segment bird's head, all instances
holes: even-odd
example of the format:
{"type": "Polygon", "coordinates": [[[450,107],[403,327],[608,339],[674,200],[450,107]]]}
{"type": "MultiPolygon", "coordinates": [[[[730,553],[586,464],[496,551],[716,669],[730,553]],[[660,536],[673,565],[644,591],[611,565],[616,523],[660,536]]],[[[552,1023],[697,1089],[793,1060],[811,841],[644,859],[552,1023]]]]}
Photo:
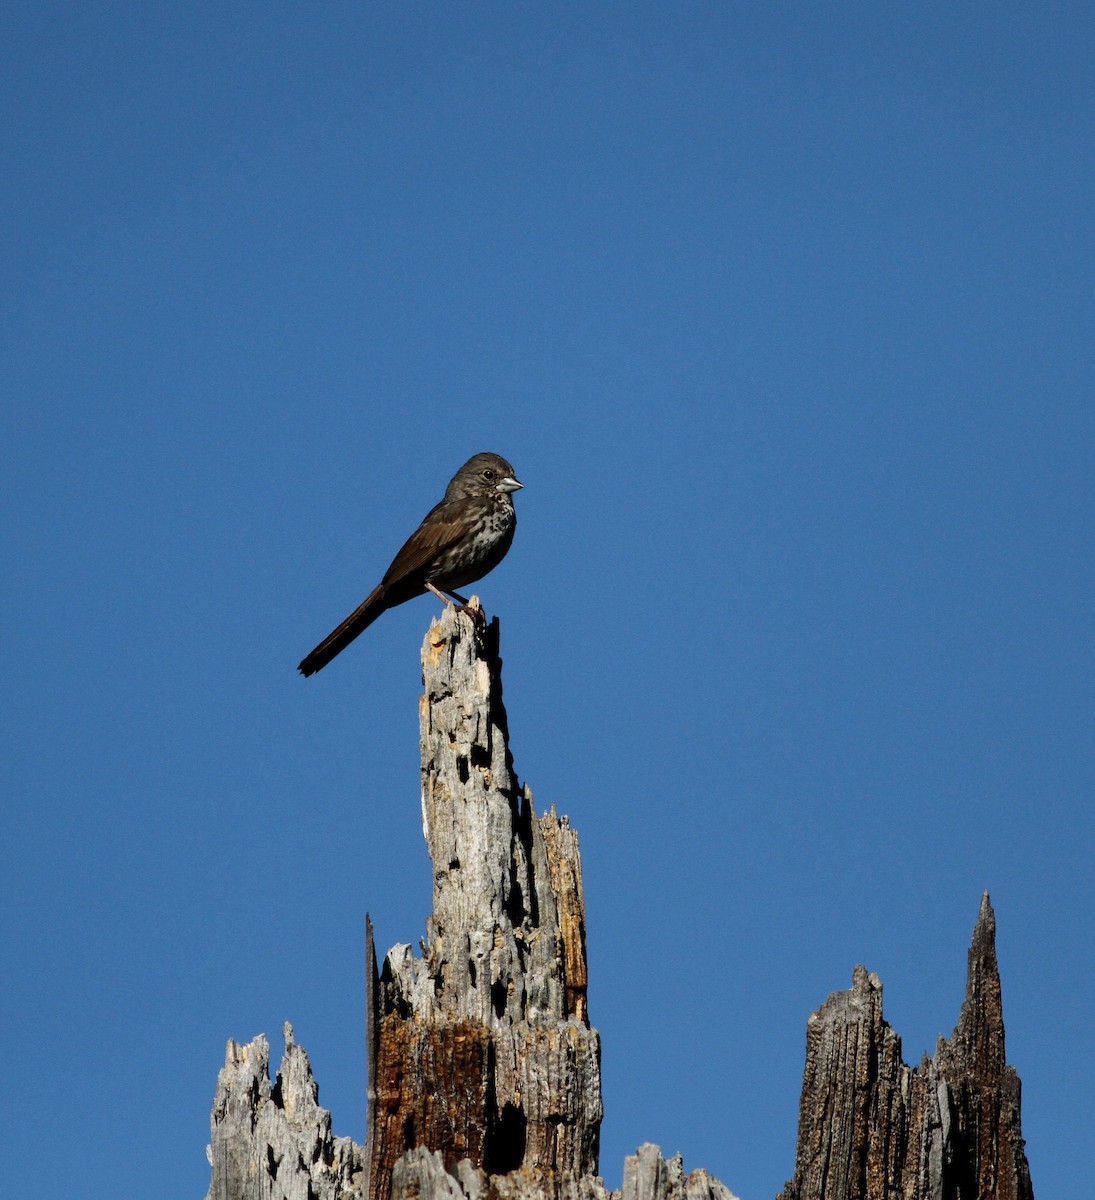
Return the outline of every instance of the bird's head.
{"type": "Polygon", "coordinates": [[[470,496],[484,496],[511,493],[523,487],[517,479],[510,463],[499,455],[485,452],[474,455],[460,468],[449,484],[445,496],[446,500],[470,496]]]}

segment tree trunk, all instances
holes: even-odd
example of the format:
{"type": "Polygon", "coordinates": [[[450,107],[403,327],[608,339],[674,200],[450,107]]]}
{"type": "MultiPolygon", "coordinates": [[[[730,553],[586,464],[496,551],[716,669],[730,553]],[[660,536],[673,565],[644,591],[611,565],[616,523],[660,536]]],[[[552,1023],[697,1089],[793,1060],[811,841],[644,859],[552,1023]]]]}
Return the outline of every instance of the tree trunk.
{"type": "Polygon", "coordinates": [[[433,909],[422,959],[402,944],[393,948],[369,983],[369,1014],[375,1040],[370,1050],[374,1094],[369,1111],[370,1200],[388,1200],[393,1167],[406,1151],[420,1147],[439,1152],[450,1170],[463,1159],[495,1176],[525,1167],[577,1177],[596,1174],[601,1105],[599,1037],[587,1019],[584,905],[577,835],[553,810],[538,819],[528,787],[520,787],[513,769],[502,697],[497,620],[487,626],[467,615],[449,610],[431,626],[422,652],[425,692],[420,708],[423,828],[434,869],[433,909]]]}

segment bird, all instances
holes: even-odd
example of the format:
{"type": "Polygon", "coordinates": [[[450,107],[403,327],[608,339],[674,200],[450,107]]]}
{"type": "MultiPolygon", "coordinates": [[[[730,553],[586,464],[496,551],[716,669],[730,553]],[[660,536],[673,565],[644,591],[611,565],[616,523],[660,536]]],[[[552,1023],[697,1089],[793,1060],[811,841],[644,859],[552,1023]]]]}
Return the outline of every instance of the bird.
{"type": "Polygon", "coordinates": [[[517,520],[512,493],[523,487],[509,462],[495,453],[484,452],[474,455],[454,474],[441,501],[430,511],[396,555],[380,583],[355,610],[300,662],[298,669],[306,678],[319,671],[374,622],[382,613],[428,591],[450,606],[450,596],[464,606],[468,602],[454,590],[479,580],[499,564],[512,544],[517,520]]]}

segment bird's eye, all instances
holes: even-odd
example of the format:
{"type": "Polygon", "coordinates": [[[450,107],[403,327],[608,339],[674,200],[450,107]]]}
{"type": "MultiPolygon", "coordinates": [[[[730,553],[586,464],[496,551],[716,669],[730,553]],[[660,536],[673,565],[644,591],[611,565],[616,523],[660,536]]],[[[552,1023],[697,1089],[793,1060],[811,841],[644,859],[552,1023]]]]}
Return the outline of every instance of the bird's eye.
{"type": "Polygon", "coordinates": [[[494,470],[490,468],[486,468],[482,473],[484,478],[489,481],[493,480],[495,478],[495,474],[494,470]]]}

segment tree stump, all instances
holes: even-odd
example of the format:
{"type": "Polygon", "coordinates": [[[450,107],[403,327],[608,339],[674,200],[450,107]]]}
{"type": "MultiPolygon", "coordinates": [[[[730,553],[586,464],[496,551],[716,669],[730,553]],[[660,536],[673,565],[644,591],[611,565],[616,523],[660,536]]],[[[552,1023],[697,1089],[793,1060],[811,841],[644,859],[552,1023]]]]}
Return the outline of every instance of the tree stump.
{"type": "Polygon", "coordinates": [[[1005,1058],[1000,981],[995,951],[995,917],[985,892],[969,950],[967,989],[959,1020],[950,1039],[939,1038],[935,1056],[913,1069],[902,1063],[900,1038],[882,1018],[882,985],[878,978],[857,965],[850,991],[834,993],[809,1020],[795,1171],[778,1200],[1013,1200],[1034,1200],[1020,1125],[1020,1080],[1005,1058]]]}
{"type": "Polygon", "coordinates": [[[596,1174],[601,1107],[599,1038],[587,1017],[584,904],[577,837],[564,816],[535,814],[531,792],[514,775],[502,692],[497,620],[485,627],[477,607],[469,613],[448,609],[431,625],[422,652],[425,692],[420,707],[422,820],[434,873],[433,906],[421,959],[406,944],[393,947],[369,982],[370,1093],[368,1158],[371,1200],[388,1200],[393,1166],[408,1149],[438,1151],[447,1169],[464,1159],[493,1176],[526,1168],[578,1177],[596,1174]]]}
{"type": "MultiPolygon", "coordinates": [[[[422,821],[433,868],[433,907],[420,957],[405,943],[391,948],[378,971],[371,924],[367,921],[368,1120],[366,1146],[333,1136],[305,1053],[286,1024],[286,1050],[274,1084],[269,1079],[269,1045],[263,1035],[244,1045],[229,1040],[211,1117],[211,1200],[735,1200],[724,1184],[647,1144],[626,1160],[621,1191],[610,1194],[597,1174],[601,1102],[599,1037],[588,1020],[583,889],[577,837],[565,816],[535,814],[531,793],[514,774],[502,695],[497,620],[485,626],[476,600],[468,612],[449,608],[431,626],[421,652],[425,689],[420,708],[422,821]]],[[[856,966],[851,990],[833,994],[809,1020],[795,1173],[778,1200],[1033,1200],[1020,1126],[1019,1078],[1005,1060],[994,916],[986,893],[974,932],[965,1002],[955,1032],[914,1070],[902,1063],[900,1039],[882,1018],[882,983],[856,966]]]]}

